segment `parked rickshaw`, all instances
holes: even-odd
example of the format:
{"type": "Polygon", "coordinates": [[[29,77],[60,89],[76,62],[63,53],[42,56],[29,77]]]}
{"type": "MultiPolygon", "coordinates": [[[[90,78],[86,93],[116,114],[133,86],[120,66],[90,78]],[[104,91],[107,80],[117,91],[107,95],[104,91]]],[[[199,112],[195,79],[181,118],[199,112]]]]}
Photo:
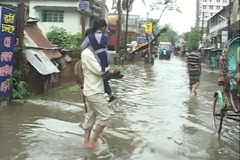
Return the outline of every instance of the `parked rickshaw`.
{"type": "Polygon", "coordinates": [[[223,60],[222,65],[222,69],[219,76],[218,85],[224,87],[222,91],[218,90],[214,95],[215,101],[214,100],[213,111],[213,122],[214,126],[218,131],[220,133],[222,129],[224,118],[230,119],[235,121],[239,123],[240,117],[240,94],[239,96],[240,90],[240,76],[239,78],[240,72],[239,68],[240,66],[240,35],[238,35],[229,40],[227,46],[223,55],[223,60]]]}

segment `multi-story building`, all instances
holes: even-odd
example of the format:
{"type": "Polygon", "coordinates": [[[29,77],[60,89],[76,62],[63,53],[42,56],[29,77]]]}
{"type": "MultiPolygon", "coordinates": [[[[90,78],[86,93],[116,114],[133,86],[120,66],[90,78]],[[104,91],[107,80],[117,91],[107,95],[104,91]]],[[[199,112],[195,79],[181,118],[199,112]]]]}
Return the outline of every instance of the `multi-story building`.
{"type": "MultiPolygon", "coordinates": [[[[27,9],[29,17],[39,19],[39,23],[38,24],[41,29],[44,33],[46,33],[50,30],[52,26],[55,27],[61,27],[74,34],[82,31],[81,28],[81,18],[80,11],[78,11],[78,1],[80,0],[25,0],[26,9],[27,9]]],[[[102,19],[107,19],[108,14],[108,10],[106,6],[106,0],[97,1],[97,0],[93,1],[85,0],[90,2],[89,9],[85,11],[86,19],[86,28],[90,27],[95,19],[104,18],[102,19]]],[[[9,7],[16,7],[19,3],[15,0],[1,0],[0,5],[1,5],[9,7]]]]}
{"type": "MultiPolygon", "coordinates": [[[[214,15],[222,9],[223,9],[223,7],[228,5],[229,4],[229,0],[197,0],[196,2],[197,6],[196,13],[196,24],[199,24],[200,26],[204,31],[203,33],[205,33],[207,25],[207,21],[214,15]]],[[[205,34],[202,36],[205,37],[205,34]]]]}
{"type": "MultiPolygon", "coordinates": [[[[118,29],[118,25],[117,23],[118,19],[118,15],[113,13],[114,14],[109,14],[108,19],[108,29],[110,30],[109,37],[108,45],[109,49],[114,50],[116,49],[117,41],[118,29]]],[[[127,42],[129,45],[132,41],[136,41],[139,34],[139,30],[140,16],[138,15],[134,15],[130,14],[128,20],[128,35],[127,42]]],[[[122,24],[121,26],[122,30],[120,34],[121,34],[121,39],[122,45],[125,41],[126,27],[126,16],[124,13],[122,16],[122,21],[121,19],[122,24]]]]}
{"type": "Polygon", "coordinates": [[[228,39],[236,35],[240,34],[240,27],[239,29],[240,23],[240,0],[231,0],[233,1],[229,5],[225,7],[217,13],[211,17],[208,21],[207,33],[206,39],[208,39],[210,43],[209,45],[218,46],[214,48],[219,48],[223,47],[226,43],[228,39]],[[230,12],[230,16],[229,14],[230,12]]]}
{"type": "Polygon", "coordinates": [[[200,19],[199,18],[200,4],[200,0],[196,0],[196,12],[195,25],[197,25],[199,23],[200,19]]]}

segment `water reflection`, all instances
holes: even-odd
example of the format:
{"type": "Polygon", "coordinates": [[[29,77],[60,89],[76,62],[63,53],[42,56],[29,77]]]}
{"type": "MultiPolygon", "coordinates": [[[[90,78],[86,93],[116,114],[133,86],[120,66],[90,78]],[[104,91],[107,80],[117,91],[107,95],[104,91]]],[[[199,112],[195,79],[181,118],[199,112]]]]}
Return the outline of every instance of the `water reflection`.
{"type": "Polygon", "coordinates": [[[114,103],[109,106],[112,116],[111,120],[101,137],[100,144],[100,148],[96,150],[87,150],[82,148],[83,138],[84,131],[79,126],[79,121],[83,121],[84,117],[84,110],[81,100],[81,93],[78,86],[74,85],[50,92],[44,99],[36,100],[30,100],[25,104],[19,102],[13,103],[11,107],[0,109],[0,159],[3,160],[41,160],[70,160],[74,159],[85,160],[144,160],[148,159],[155,160],[224,160],[228,159],[235,160],[239,159],[239,126],[229,121],[225,122],[222,136],[219,140],[216,132],[212,127],[212,112],[213,94],[218,89],[217,82],[217,72],[212,72],[204,65],[199,93],[197,98],[189,94],[188,87],[188,79],[186,71],[186,64],[181,58],[174,58],[169,61],[161,60],[156,60],[154,66],[145,65],[141,62],[127,65],[123,69],[124,77],[121,81],[113,80],[111,84],[118,98],[114,103]]]}

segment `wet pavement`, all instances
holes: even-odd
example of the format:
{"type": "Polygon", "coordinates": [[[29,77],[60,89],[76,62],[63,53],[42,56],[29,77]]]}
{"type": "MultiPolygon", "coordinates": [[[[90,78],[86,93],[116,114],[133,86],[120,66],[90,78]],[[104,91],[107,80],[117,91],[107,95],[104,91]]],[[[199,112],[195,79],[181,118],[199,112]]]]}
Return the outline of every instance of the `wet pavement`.
{"type": "Polygon", "coordinates": [[[169,61],[156,59],[153,66],[146,65],[142,62],[128,65],[122,68],[125,76],[121,81],[112,81],[111,84],[118,98],[115,102],[110,105],[112,116],[110,123],[102,135],[99,148],[95,150],[85,149],[82,148],[84,131],[77,125],[84,120],[84,110],[81,101],[81,95],[78,86],[74,85],[63,87],[57,90],[51,91],[45,98],[36,100],[30,100],[26,103],[14,102],[11,106],[0,109],[0,160],[113,160],[239,160],[239,124],[233,122],[225,121],[221,137],[219,137],[212,125],[212,113],[213,95],[216,90],[220,89],[217,85],[217,71],[212,73],[209,68],[205,64],[201,80],[201,85],[198,92],[198,97],[189,94],[188,87],[188,79],[186,71],[186,65],[182,58],[174,58],[169,61]]]}

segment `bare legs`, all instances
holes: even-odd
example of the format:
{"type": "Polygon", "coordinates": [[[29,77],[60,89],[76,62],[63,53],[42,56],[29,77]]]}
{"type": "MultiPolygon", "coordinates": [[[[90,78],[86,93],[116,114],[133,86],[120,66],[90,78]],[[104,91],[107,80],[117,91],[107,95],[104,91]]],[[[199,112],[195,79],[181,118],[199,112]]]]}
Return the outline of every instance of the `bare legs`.
{"type": "Polygon", "coordinates": [[[91,142],[89,142],[91,131],[87,130],[85,130],[84,143],[84,147],[89,148],[97,148],[99,145],[98,141],[99,137],[102,132],[104,128],[103,126],[97,125],[96,128],[93,138],[91,142]]]}
{"type": "Polygon", "coordinates": [[[108,103],[105,97],[104,98],[104,94],[95,94],[95,95],[87,97],[88,107],[88,111],[85,118],[85,122],[83,124],[83,128],[85,129],[84,142],[84,146],[88,148],[94,148],[98,147],[98,142],[99,136],[102,132],[110,117],[110,115],[108,107],[108,103]],[[95,130],[93,137],[93,138],[90,142],[90,137],[91,131],[95,123],[97,118],[98,118],[98,123],[95,130]]]}
{"type": "Polygon", "coordinates": [[[197,91],[196,91],[200,84],[198,81],[194,86],[193,91],[195,95],[196,97],[197,95],[197,91]]]}
{"type": "Polygon", "coordinates": [[[99,137],[102,132],[104,128],[103,126],[97,125],[93,138],[91,142],[87,144],[89,145],[86,145],[90,148],[97,148],[99,145],[98,141],[99,137]]]}
{"type": "Polygon", "coordinates": [[[90,138],[91,130],[85,130],[84,141],[84,146],[85,148],[88,147],[89,140],[90,138]]]}
{"type": "Polygon", "coordinates": [[[196,91],[200,84],[201,83],[197,82],[193,85],[190,85],[189,90],[190,88],[190,92],[191,94],[193,90],[194,93],[196,97],[197,95],[197,91],[196,91]]]}

